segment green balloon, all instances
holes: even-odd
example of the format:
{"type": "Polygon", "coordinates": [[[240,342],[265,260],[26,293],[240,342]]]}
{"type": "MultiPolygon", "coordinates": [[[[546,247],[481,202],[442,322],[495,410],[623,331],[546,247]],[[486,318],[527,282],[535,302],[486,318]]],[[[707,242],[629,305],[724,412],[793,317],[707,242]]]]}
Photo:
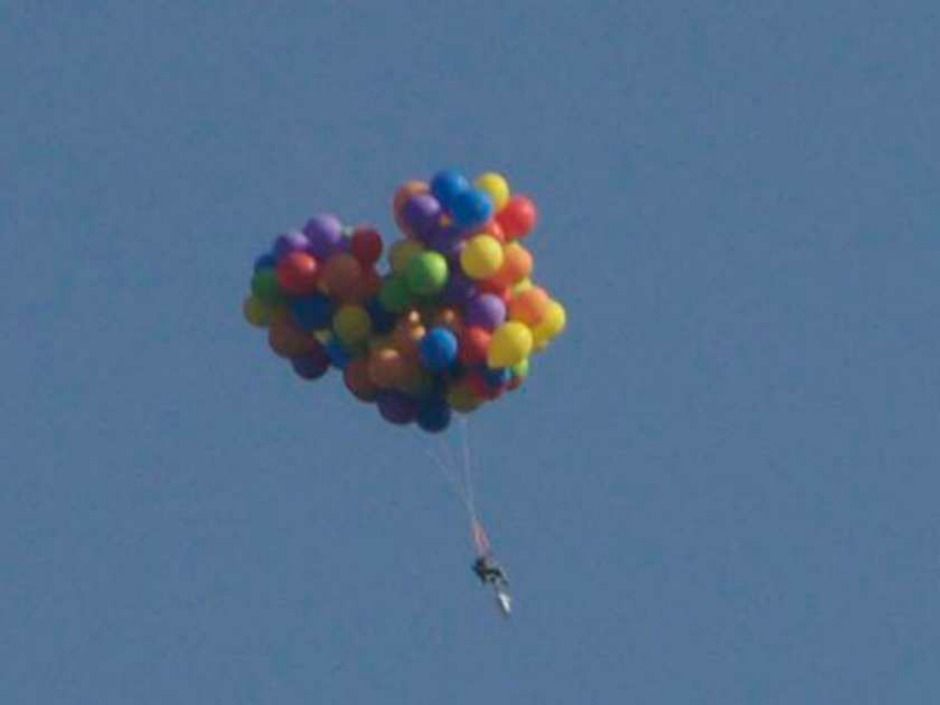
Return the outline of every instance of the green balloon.
{"type": "Polygon", "coordinates": [[[285,303],[285,296],[281,289],[277,279],[276,272],[272,269],[261,269],[253,275],[251,283],[251,291],[258,300],[270,306],[276,306],[285,303]]]}
{"type": "Polygon", "coordinates": [[[530,360],[527,358],[509,368],[513,376],[519,378],[525,378],[528,376],[530,367],[530,360]]]}
{"type": "Polygon", "coordinates": [[[403,279],[397,276],[392,276],[383,283],[378,296],[379,303],[385,309],[393,313],[401,313],[409,309],[412,303],[411,295],[403,279]]]}
{"type": "Polygon", "coordinates": [[[448,265],[446,259],[439,253],[432,251],[426,251],[414,256],[408,264],[405,271],[405,280],[409,290],[419,296],[429,296],[439,293],[447,283],[448,277],[448,265]]]}

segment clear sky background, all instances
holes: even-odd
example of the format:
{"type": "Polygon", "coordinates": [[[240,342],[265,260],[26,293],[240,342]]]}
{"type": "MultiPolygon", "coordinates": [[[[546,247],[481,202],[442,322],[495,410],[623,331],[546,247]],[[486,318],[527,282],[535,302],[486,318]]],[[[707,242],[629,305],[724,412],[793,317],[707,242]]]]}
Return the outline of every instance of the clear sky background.
{"type": "Polygon", "coordinates": [[[0,4],[0,282],[0,419],[0,702],[12,705],[104,705],[358,703],[549,704],[940,703],[940,304],[939,18],[936,2],[773,1],[769,2],[24,2],[0,4]],[[296,379],[240,316],[252,261],[277,233],[324,209],[392,231],[389,201],[397,184],[443,167],[502,170],[541,205],[542,225],[530,241],[539,277],[569,306],[570,331],[536,366],[526,390],[474,416],[471,429],[482,507],[515,586],[517,614],[504,624],[472,574],[464,517],[424,454],[426,436],[390,426],[348,396],[335,375],[309,386],[296,379]]]}

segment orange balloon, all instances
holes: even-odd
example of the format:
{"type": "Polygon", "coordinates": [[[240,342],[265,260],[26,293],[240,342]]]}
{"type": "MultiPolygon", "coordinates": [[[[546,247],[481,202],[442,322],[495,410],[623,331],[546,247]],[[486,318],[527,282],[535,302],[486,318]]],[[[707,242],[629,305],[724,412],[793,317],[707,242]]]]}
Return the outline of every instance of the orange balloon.
{"type": "Polygon", "coordinates": [[[281,357],[290,358],[312,352],[318,348],[319,344],[313,336],[304,332],[291,322],[289,316],[279,315],[272,317],[268,330],[268,343],[273,352],[281,357]]]}
{"type": "Polygon", "coordinates": [[[503,266],[491,280],[506,287],[511,287],[531,275],[533,268],[533,258],[530,252],[517,242],[513,242],[505,246],[503,266]]]}
{"type": "Polygon", "coordinates": [[[413,310],[397,323],[392,335],[395,345],[403,355],[407,357],[416,356],[418,353],[418,345],[426,333],[426,327],[422,324],[420,315],[413,310]]]}
{"type": "Polygon", "coordinates": [[[368,376],[374,384],[381,388],[390,388],[396,386],[404,379],[406,371],[406,363],[401,354],[393,348],[381,348],[372,351],[369,357],[368,366],[368,376]]]}
{"type": "Polygon", "coordinates": [[[349,253],[337,253],[328,259],[324,265],[319,280],[320,288],[322,292],[345,303],[353,300],[359,286],[359,282],[362,277],[362,268],[357,259],[349,253]]]}
{"type": "Polygon", "coordinates": [[[362,401],[370,402],[376,398],[378,391],[378,387],[372,379],[370,375],[369,362],[364,356],[350,361],[344,371],[344,380],[345,384],[352,394],[362,401]]]}
{"type": "Polygon", "coordinates": [[[538,325],[543,318],[551,300],[547,292],[540,287],[533,287],[514,296],[509,305],[509,320],[519,321],[530,327],[538,325]]]}

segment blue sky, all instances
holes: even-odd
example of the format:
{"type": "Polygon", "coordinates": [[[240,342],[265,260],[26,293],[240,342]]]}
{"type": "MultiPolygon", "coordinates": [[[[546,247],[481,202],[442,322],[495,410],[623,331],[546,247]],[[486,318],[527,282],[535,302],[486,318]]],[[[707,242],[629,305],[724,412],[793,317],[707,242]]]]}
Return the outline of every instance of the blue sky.
{"type": "Polygon", "coordinates": [[[940,611],[938,241],[938,11],[929,2],[251,3],[6,3],[0,10],[3,319],[0,467],[0,701],[7,703],[478,703],[924,703],[940,701],[940,611]],[[570,331],[536,366],[526,390],[472,418],[471,429],[481,503],[516,588],[517,614],[502,624],[473,578],[463,516],[424,454],[426,437],[384,425],[331,378],[309,386],[294,379],[239,316],[252,259],[277,233],[324,209],[392,231],[388,203],[397,184],[444,166],[502,170],[541,205],[542,225],[531,241],[538,275],[569,306],[570,331]]]}

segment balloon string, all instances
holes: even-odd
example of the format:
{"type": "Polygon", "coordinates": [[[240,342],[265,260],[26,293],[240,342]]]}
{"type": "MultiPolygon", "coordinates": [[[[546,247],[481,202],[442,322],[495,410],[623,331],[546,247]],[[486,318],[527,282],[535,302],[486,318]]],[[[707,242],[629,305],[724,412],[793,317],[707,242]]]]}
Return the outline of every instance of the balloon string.
{"type": "Polygon", "coordinates": [[[478,523],[478,516],[476,507],[474,487],[472,479],[470,447],[468,422],[466,418],[461,418],[460,423],[462,446],[463,474],[465,487],[467,492],[472,522],[473,521],[478,523]]]}
{"type": "Polygon", "coordinates": [[[450,463],[442,456],[433,450],[426,448],[425,451],[434,464],[438,469],[468,512],[471,512],[469,501],[458,477],[451,467],[450,463]]]}

